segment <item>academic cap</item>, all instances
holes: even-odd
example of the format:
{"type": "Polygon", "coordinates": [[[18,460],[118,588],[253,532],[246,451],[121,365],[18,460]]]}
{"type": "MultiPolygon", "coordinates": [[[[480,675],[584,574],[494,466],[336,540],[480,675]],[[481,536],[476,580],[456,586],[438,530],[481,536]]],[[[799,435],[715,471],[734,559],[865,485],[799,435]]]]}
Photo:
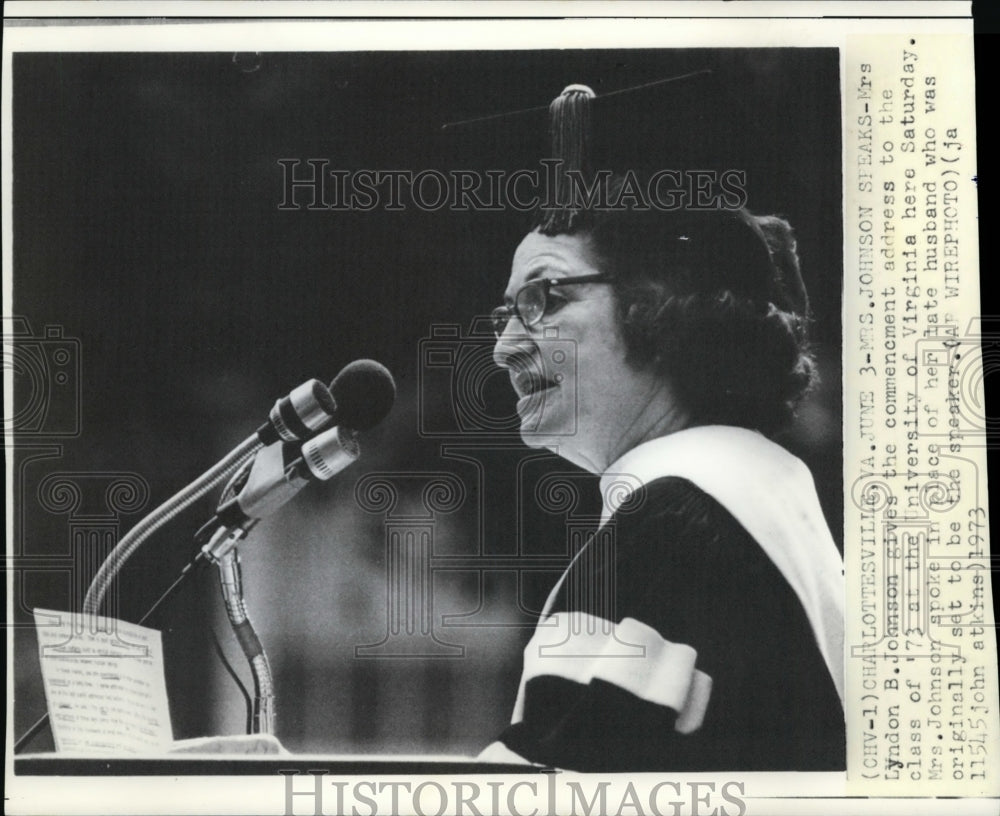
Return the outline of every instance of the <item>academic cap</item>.
{"type": "Polygon", "coordinates": [[[490,151],[494,162],[517,164],[521,167],[537,168],[540,158],[561,158],[568,167],[581,166],[617,171],[655,164],[661,167],[677,165],[663,163],[678,158],[678,152],[686,147],[685,128],[709,129],[705,114],[715,103],[717,84],[709,67],[696,67],[689,70],[624,87],[610,87],[606,81],[569,85],[551,101],[533,97],[528,107],[489,113],[443,124],[442,131],[490,151]]]}
{"type": "MultiPolygon", "coordinates": [[[[746,148],[746,109],[735,102],[742,89],[731,71],[702,67],[632,86],[597,92],[583,84],[569,84],[548,104],[449,123],[443,129],[487,129],[494,134],[509,132],[517,143],[541,141],[523,138],[525,133],[548,134],[548,147],[538,147],[537,159],[558,160],[554,200],[559,206],[542,209],[536,215],[536,224],[544,233],[573,232],[586,218],[587,205],[580,200],[580,190],[567,182],[567,172],[578,171],[589,181],[596,170],[635,174],[640,181],[663,169],[681,171],[733,166],[733,158],[746,148]]],[[[793,246],[777,241],[775,219],[760,223],[753,217],[720,210],[714,213],[681,213],[673,220],[681,229],[675,244],[678,262],[692,261],[695,268],[716,270],[719,281],[703,280],[707,287],[718,285],[770,300],[786,310],[806,315],[809,303],[793,246]],[[733,267],[742,257],[743,268],[733,267]]]]}

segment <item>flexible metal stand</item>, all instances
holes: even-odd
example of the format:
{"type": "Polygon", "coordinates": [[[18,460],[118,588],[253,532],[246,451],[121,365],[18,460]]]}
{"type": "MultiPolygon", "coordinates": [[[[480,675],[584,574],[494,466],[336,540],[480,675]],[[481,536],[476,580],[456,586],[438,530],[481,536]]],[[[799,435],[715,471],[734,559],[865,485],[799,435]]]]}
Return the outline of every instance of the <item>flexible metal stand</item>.
{"type": "Polygon", "coordinates": [[[250,665],[254,683],[254,697],[251,733],[273,735],[275,730],[274,687],[270,666],[262,645],[249,619],[244,599],[239,555],[236,547],[229,547],[220,556],[217,561],[222,592],[229,620],[235,635],[250,665]]]}
{"type": "Polygon", "coordinates": [[[263,446],[256,433],[246,439],[217,464],[144,518],[123,537],[104,561],[89,588],[83,604],[83,614],[98,616],[106,593],[127,559],[155,532],[249,461],[263,446]]]}

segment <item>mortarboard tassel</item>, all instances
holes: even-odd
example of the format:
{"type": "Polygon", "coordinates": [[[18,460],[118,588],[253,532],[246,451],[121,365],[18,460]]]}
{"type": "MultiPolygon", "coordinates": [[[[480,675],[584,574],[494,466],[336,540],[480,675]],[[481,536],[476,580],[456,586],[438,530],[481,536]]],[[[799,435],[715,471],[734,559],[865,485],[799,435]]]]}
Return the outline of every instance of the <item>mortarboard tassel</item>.
{"type": "Polygon", "coordinates": [[[562,162],[554,174],[555,186],[552,198],[557,207],[544,210],[539,226],[543,232],[572,232],[577,225],[583,208],[579,190],[571,186],[567,173],[571,171],[580,171],[586,180],[589,167],[589,156],[591,101],[596,95],[589,86],[575,84],[567,86],[549,105],[552,158],[562,162]]]}

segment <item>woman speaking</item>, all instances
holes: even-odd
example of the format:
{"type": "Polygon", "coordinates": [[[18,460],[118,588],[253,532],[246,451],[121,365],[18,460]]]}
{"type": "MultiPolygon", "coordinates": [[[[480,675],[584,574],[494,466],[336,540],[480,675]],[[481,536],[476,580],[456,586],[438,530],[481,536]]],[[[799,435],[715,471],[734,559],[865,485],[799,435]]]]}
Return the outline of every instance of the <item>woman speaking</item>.
{"type": "MultiPolygon", "coordinates": [[[[843,649],[843,567],[806,466],[768,437],[785,426],[816,375],[807,342],[808,303],[790,225],[780,218],[752,216],[748,211],[576,206],[563,197],[564,206],[544,212],[515,250],[503,304],[494,311],[495,362],[510,373],[525,444],[547,448],[600,477],[604,504],[602,525],[554,586],[524,656],[524,667],[511,724],[480,758],[525,761],[580,771],[834,770],[845,768],[843,649]],[[555,336],[575,349],[574,360],[546,353],[546,339],[555,336]]],[[[567,131],[586,119],[590,92],[573,85],[553,104],[554,132],[562,157],[584,138],[567,131]]]]}

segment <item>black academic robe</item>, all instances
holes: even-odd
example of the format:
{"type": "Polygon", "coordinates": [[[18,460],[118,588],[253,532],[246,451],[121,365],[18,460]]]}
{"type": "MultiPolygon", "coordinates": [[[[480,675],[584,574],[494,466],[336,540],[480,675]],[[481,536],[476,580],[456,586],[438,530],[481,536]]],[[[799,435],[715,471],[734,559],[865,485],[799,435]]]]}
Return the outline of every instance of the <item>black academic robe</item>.
{"type": "Polygon", "coordinates": [[[532,762],[578,771],[828,771],[845,769],[845,726],[841,702],[799,598],[762,548],[723,505],[683,477],[656,478],[631,497],[581,551],[553,597],[549,615],[584,634],[530,662],[528,649],[515,722],[498,737],[507,749],[532,762]],[[700,693],[678,694],[663,690],[684,679],[674,668],[679,662],[700,693]],[[590,660],[581,654],[604,642],[607,657],[590,660]],[[665,664],[660,668],[629,660],[629,649],[635,653],[665,664]]]}

